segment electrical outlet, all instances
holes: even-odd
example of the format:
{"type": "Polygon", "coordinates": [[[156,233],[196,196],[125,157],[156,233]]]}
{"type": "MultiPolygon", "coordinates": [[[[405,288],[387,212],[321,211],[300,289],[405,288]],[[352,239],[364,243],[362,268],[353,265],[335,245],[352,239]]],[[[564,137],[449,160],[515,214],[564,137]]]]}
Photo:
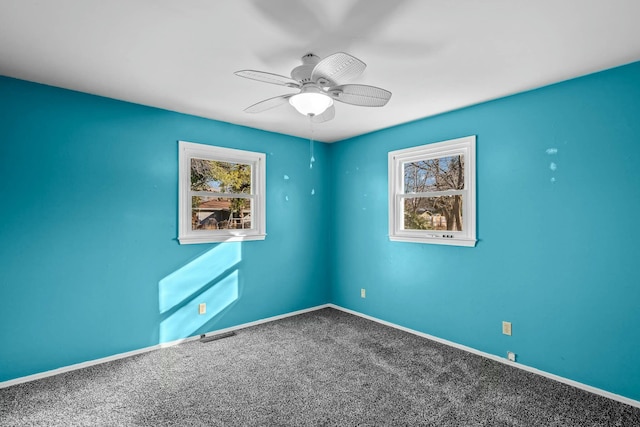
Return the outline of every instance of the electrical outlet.
{"type": "Polygon", "coordinates": [[[516,354],[514,352],[508,351],[507,354],[507,359],[512,362],[515,362],[516,360],[516,354]]]}
{"type": "Polygon", "coordinates": [[[206,303],[200,303],[198,309],[199,315],[206,314],[206,303]]]}
{"type": "Polygon", "coordinates": [[[511,322],[503,321],[502,324],[502,333],[506,335],[511,336],[512,334],[512,326],[511,322]]]}
{"type": "Polygon", "coordinates": [[[361,288],[361,298],[366,298],[366,290],[365,288],[361,288]]]}

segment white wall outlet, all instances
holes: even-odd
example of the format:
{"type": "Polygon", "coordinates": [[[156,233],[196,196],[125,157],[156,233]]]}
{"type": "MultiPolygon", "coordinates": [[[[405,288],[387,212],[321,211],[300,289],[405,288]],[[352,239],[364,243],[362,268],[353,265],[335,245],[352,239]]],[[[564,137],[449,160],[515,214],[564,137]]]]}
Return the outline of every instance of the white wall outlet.
{"type": "Polygon", "coordinates": [[[506,335],[511,336],[512,334],[512,326],[511,322],[503,321],[502,324],[502,333],[506,335]]]}
{"type": "Polygon", "coordinates": [[[206,314],[206,303],[200,303],[198,309],[198,313],[201,315],[206,314]]]}
{"type": "Polygon", "coordinates": [[[365,288],[361,288],[361,298],[366,298],[366,290],[365,288]]]}
{"type": "Polygon", "coordinates": [[[508,351],[507,354],[507,359],[512,362],[515,362],[516,360],[516,354],[514,352],[508,351]]]}

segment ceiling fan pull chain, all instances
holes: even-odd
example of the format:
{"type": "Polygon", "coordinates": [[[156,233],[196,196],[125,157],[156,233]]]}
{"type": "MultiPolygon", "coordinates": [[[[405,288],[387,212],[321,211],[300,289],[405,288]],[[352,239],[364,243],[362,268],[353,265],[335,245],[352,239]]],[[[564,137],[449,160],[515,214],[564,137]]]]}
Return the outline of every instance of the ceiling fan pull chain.
{"type": "Polygon", "coordinates": [[[314,150],[313,132],[313,128],[312,115],[307,116],[309,117],[310,135],[310,169],[313,169],[313,164],[315,163],[314,150]]]}

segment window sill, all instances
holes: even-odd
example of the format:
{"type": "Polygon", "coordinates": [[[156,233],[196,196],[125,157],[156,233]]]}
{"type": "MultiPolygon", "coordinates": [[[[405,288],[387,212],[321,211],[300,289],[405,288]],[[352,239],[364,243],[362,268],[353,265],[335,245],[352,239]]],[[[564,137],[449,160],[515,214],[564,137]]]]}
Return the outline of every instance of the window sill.
{"type": "Polygon", "coordinates": [[[477,241],[476,239],[458,238],[429,237],[425,236],[402,236],[398,235],[392,236],[390,235],[388,240],[393,241],[407,242],[444,245],[456,246],[471,247],[475,247],[477,241]]]}
{"type": "Polygon", "coordinates": [[[235,235],[223,234],[225,235],[219,235],[195,236],[183,236],[178,238],[180,244],[191,244],[210,243],[229,242],[250,241],[265,240],[266,234],[235,235]]]}

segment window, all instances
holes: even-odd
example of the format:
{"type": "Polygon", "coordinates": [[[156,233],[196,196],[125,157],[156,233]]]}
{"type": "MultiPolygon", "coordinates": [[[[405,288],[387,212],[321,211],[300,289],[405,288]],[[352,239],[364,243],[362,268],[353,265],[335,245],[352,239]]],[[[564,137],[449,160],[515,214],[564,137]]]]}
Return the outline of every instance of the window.
{"type": "Polygon", "coordinates": [[[265,239],[265,154],[179,141],[179,242],[185,244],[230,241],[261,240],[265,239]]]}
{"type": "Polygon", "coordinates": [[[464,246],[475,246],[476,241],[475,180],[475,135],[462,138],[389,152],[389,240],[464,246]]]}

